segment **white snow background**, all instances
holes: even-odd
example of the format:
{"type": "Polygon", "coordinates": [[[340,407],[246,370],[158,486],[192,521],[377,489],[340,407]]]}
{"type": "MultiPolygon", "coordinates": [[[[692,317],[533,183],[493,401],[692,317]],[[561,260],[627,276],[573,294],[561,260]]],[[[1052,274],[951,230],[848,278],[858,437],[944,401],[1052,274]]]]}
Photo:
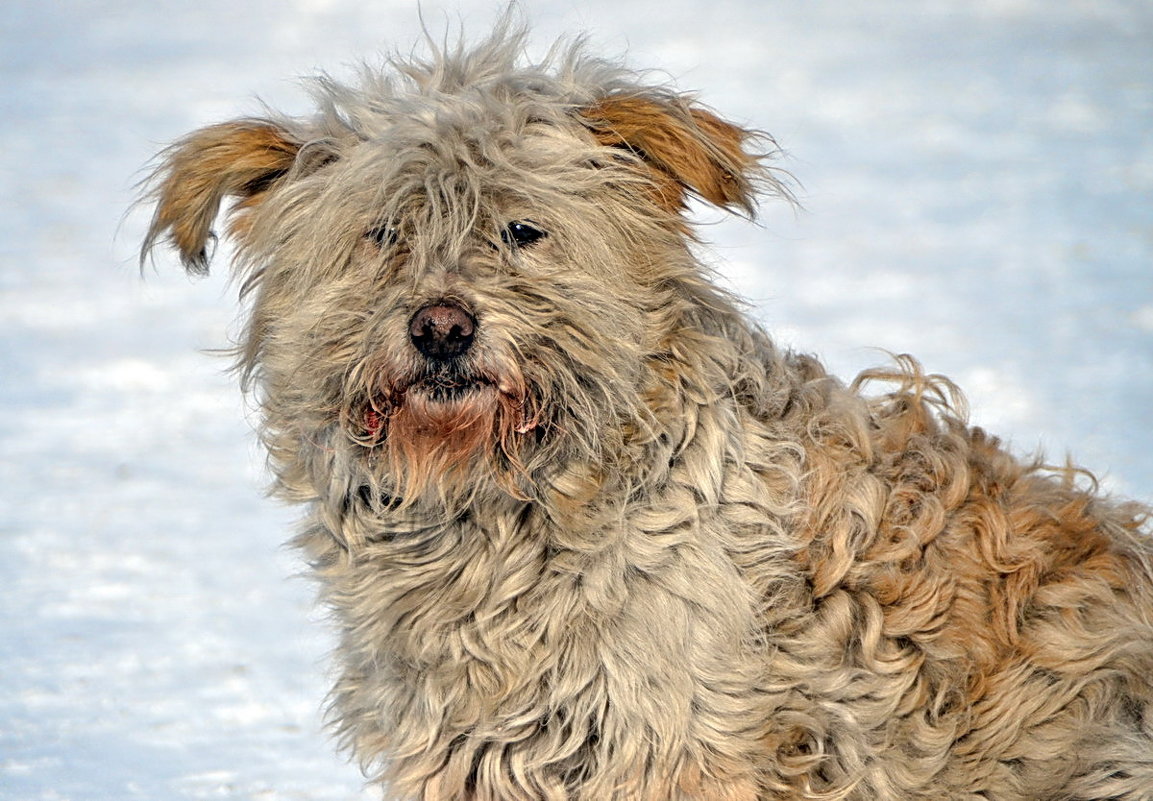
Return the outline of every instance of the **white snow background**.
{"type": "MultiPolygon", "coordinates": [[[[282,547],[296,513],[262,498],[266,477],[247,413],[222,360],[203,351],[228,344],[236,309],[223,262],[209,280],[188,280],[168,253],[140,278],[136,252],[147,214],[125,213],[155,151],[195,127],[258,111],[257,97],[291,113],[308,111],[295,77],[322,69],[348,76],[355,61],[417,44],[421,22],[412,0],[162,1],[7,0],[0,8],[0,678],[0,797],[7,799],[342,799],[366,796],[358,770],[334,754],[318,713],[331,675],[325,657],[331,638],[296,555],[282,547]]],[[[1153,483],[1153,5],[1147,0],[523,0],[538,55],[559,34],[589,31],[598,50],[665,73],[732,119],[773,132],[790,156],[784,164],[802,183],[803,212],[767,203],[759,225],[703,214],[721,271],[782,341],[823,356],[844,377],[906,350],[967,389],[975,422],[1007,437],[1018,452],[1074,457],[1104,476],[1109,490],[1150,499],[1153,483]]],[[[481,36],[502,8],[496,0],[423,1],[428,28],[481,36]]]]}

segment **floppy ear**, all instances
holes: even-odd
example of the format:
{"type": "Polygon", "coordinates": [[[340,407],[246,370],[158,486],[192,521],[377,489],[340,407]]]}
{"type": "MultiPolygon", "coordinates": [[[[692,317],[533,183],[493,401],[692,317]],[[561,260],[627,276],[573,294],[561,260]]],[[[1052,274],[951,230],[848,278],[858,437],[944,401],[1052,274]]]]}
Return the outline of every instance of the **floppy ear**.
{"type": "Polygon", "coordinates": [[[737,208],[752,215],[755,199],[755,183],[767,180],[774,191],[783,192],[782,187],[769,177],[760,163],[760,157],[747,151],[744,145],[758,136],[676,96],[665,99],[622,95],[607,97],[579,113],[602,145],[625,148],[640,158],[649,168],[656,183],[658,204],[670,211],[679,211],[684,208],[688,191],[720,207],[737,208]]]}
{"type": "Polygon", "coordinates": [[[148,253],[163,236],[177,250],[186,269],[193,273],[206,273],[208,269],[207,242],[214,237],[211,227],[226,196],[238,199],[229,227],[229,234],[241,235],[245,228],[245,213],[258,205],[294,164],[301,146],[280,127],[266,120],[240,120],[203,128],[179,141],[162,154],[162,162],[150,180],[154,187],[148,196],[156,201],[156,209],[142,249],[142,256],[148,253]]]}

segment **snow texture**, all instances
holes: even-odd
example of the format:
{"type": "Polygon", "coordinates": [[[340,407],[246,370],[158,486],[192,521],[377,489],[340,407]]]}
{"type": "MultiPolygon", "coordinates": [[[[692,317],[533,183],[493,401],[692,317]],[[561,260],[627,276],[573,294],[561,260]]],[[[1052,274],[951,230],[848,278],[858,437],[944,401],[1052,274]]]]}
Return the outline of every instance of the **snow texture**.
{"type": "MultiPolygon", "coordinates": [[[[9,0],[0,7],[0,580],[0,799],[339,799],[370,797],[356,768],[336,755],[320,721],[331,636],[295,553],[283,549],[295,513],[263,499],[266,477],[247,411],[222,360],[203,351],[227,345],[235,324],[234,291],[223,273],[190,282],[167,255],[140,277],[135,253],[146,219],[129,208],[145,165],[160,147],[197,126],[260,110],[257,99],[299,113],[308,102],[294,78],[323,68],[342,76],[356,60],[418,43],[420,25],[479,36],[502,10],[497,0],[424,1],[306,0],[108,2],[9,0]]],[[[1018,452],[1074,458],[1102,474],[1109,490],[1149,499],[1153,487],[1153,7],[1147,0],[674,0],[523,0],[541,53],[556,35],[589,30],[599,50],[666,73],[735,120],[771,131],[788,152],[805,209],[766,206],[759,226],[702,212],[718,268],[784,342],[824,356],[844,377],[907,350],[967,389],[975,422],[1006,436],[1018,452]]]]}

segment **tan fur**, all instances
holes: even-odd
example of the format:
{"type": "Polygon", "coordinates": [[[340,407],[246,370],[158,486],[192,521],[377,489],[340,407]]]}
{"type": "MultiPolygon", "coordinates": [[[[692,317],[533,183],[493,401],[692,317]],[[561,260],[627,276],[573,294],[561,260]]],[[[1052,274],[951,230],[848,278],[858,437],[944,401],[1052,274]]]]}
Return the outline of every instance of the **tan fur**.
{"type": "Polygon", "coordinates": [[[640,96],[607,97],[580,112],[589,122],[599,142],[607,146],[624,147],[636,152],[650,168],[658,204],[674,212],[683,210],[686,190],[690,190],[717,206],[734,206],[748,210],[752,208],[753,188],[747,178],[756,160],[742,148],[750,133],[700,108],[691,108],[681,104],[665,104],[640,96]]]}
{"type": "Polygon", "coordinates": [[[210,229],[224,197],[233,196],[241,201],[230,227],[230,233],[239,237],[247,231],[247,215],[239,212],[258,203],[263,194],[295,164],[299,145],[289,141],[278,127],[259,121],[237,121],[209,127],[196,132],[172,148],[168,160],[168,178],[156,191],[157,216],[152,235],[166,230],[171,245],[179,252],[186,266],[197,271],[207,268],[206,244],[211,235],[210,229]]]}
{"type": "Polygon", "coordinates": [[[789,194],[749,146],[770,142],[575,46],[540,65],[521,63],[522,35],[502,27],[487,43],[366,72],[355,88],[320,79],[314,118],[237,121],[199,131],[166,152],[155,178],[157,209],[145,249],[167,237],[191,270],[203,269],[210,224],[227,198],[251,315],[236,356],[259,405],[278,494],[308,510],[299,538],[341,630],[331,714],[341,741],[393,798],[426,801],[767,801],[771,799],[978,801],[1153,799],[1153,576],[1146,508],[1104,498],[1085,473],[1016,459],[993,437],[967,423],[960,391],[905,356],[845,387],[810,357],[779,350],[697,264],[682,211],[688,193],[720,206],[750,210],[754,188],[789,194]],[[467,309],[470,341],[450,357],[422,351],[412,331],[420,309],[467,309]]]}

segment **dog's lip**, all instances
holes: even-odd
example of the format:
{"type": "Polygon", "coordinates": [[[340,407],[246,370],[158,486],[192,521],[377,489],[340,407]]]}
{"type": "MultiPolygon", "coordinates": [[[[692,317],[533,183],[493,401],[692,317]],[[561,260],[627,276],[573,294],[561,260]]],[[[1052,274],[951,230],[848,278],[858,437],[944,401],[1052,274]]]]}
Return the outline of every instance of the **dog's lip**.
{"type": "Polygon", "coordinates": [[[384,394],[368,404],[374,408],[394,411],[404,406],[411,395],[419,398],[422,403],[428,405],[452,405],[480,393],[490,392],[516,399],[522,395],[514,382],[502,377],[481,372],[458,373],[446,371],[415,376],[406,381],[393,383],[384,394]]]}
{"type": "Polygon", "coordinates": [[[486,376],[428,376],[394,388],[388,395],[369,400],[365,403],[361,415],[361,426],[372,439],[378,438],[386,423],[387,418],[404,408],[410,393],[419,393],[421,403],[429,407],[442,407],[447,410],[467,397],[490,388],[502,391],[496,382],[486,376]]]}
{"type": "Polygon", "coordinates": [[[407,391],[417,390],[427,395],[432,402],[450,402],[468,393],[496,385],[489,377],[482,375],[432,375],[423,378],[410,386],[407,391]]]}
{"type": "Polygon", "coordinates": [[[449,414],[456,405],[470,403],[500,402],[501,397],[512,403],[512,408],[518,409],[521,419],[515,430],[519,434],[525,434],[537,428],[540,423],[536,405],[530,403],[525,387],[512,377],[497,373],[471,373],[414,376],[409,381],[393,383],[387,391],[364,401],[360,414],[360,427],[372,445],[379,441],[389,418],[399,413],[407,404],[411,392],[417,396],[417,402],[428,411],[437,410],[436,414],[449,414]],[[489,401],[483,399],[487,392],[489,401]]]}

